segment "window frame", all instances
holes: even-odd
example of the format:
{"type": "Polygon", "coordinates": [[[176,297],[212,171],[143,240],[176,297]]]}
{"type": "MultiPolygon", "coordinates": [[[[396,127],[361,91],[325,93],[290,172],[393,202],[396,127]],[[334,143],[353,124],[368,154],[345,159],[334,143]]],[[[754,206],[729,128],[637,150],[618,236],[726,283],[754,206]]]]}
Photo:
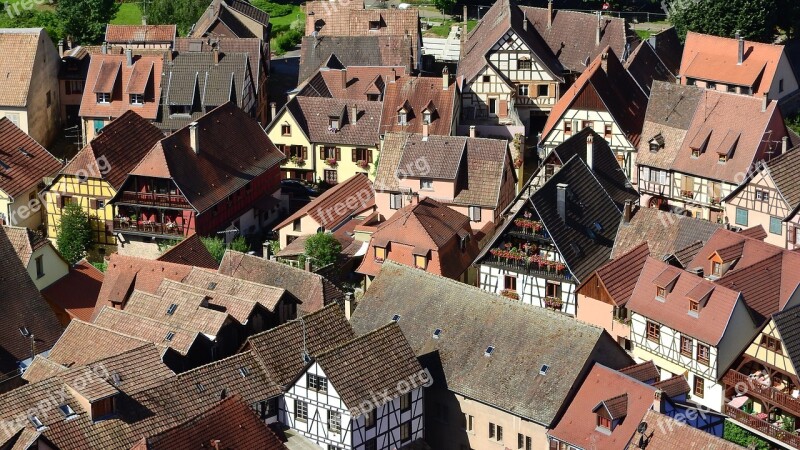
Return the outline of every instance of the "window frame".
{"type": "Polygon", "coordinates": [[[687,357],[692,358],[694,357],[694,339],[683,335],[680,335],[680,354],[687,357]]]}
{"type": "Polygon", "coordinates": [[[400,193],[390,193],[389,205],[390,209],[395,210],[401,209],[403,204],[402,198],[402,194],[400,193]]]}
{"type": "Polygon", "coordinates": [[[477,206],[469,206],[468,209],[468,214],[471,222],[480,222],[481,220],[482,214],[481,208],[477,206]]]}
{"type": "Polygon", "coordinates": [[[550,97],[550,85],[548,84],[541,84],[537,85],[537,97],[550,97]]]}
{"type": "Polygon", "coordinates": [[[287,124],[282,124],[281,127],[281,136],[291,136],[291,125],[287,124]]]}
{"type": "Polygon", "coordinates": [[[328,393],[328,378],[315,374],[308,373],[307,376],[306,385],[307,389],[317,392],[328,393]]]}
{"type": "Polygon", "coordinates": [[[597,427],[604,428],[604,429],[611,430],[612,421],[608,418],[601,416],[603,415],[597,414],[597,427]]]}
{"type": "Polygon", "coordinates": [[[420,190],[433,190],[433,179],[429,178],[420,178],[419,180],[420,186],[420,190]]]}
{"type": "Polygon", "coordinates": [[[329,432],[338,434],[341,433],[342,429],[341,417],[341,413],[331,410],[327,410],[327,428],[329,432]]]}
{"type": "Polygon", "coordinates": [[[700,398],[704,398],[704,382],[705,380],[701,377],[695,375],[694,378],[692,392],[693,396],[700,398]]]}
{"type": "Polygon", "coordinates": [[[505,274],[503,282],[504,282],[504,289],[509,290],[515,290],[516,292],[517,282],[517,276],[513,275],[509,275],[505,274]]]}
{"type": "Polygon", "coordinates": [[[517,61],[517,70],[532,70],[533,67],[532,60],[528,58],[518,58],[517,61]]]}
{"type": "Polygon", "coordinates": [[[698,342],[697,347],[697,353],[696,360],[704,365],[708,365],[710,362],[710,346],[698,342]],[[701,356],[704,352],[706,356],[701,356]]]}
{"type": "Polygon", "coordinates": [[[295,400],[294,405],[294,417],[295,421],[308,422],[308,403],[300,400],[295,400]]]}
{"type": "Polygon", "coordinates": [[[660,324],[648,320],[646,323],[646,334],[647,339],[653,342],[660,343],[660,324]]]}
{"type": "Polygon", "coordinates": [[[735,224],[747,227],[749,222],[749,211],[744,208],[736,207],[735,212],[735,224]],[[743,217],[743,220],[740,220],[740,213],[743,217]]]}
{"type": "Polygon", "coordinates": [[[769,229],[769,233],[777,235],[782,235],[783,230],[782,221],[779,217],[770,216],[769,229]]]}
{"type": "Polygon", "coordinates": [[[142,94],[129,94],[129,101],[131,105],[143,105],[144,103],[144,95],[142,94]]]}
{"type": "Polygon", "coordinates": [[[45,276],[43,255],[40,255],[35,258],[36,271],[37,279],[41,279],[45,276]]]}
{"type": "Polygon", "coordinates": [[[97,93],[96,95],[97,103],[100,104],[109,104],[111,101],[111,93],[97,93]]]}
{"type": "Polygon", "coordinates": [[[527,84],[518,84],[517,87],[517,94],[520,96],[528,97],[529,95],[529,85],[527,84]]]}
{"type": "Polygon", "coordinates": [[[403,412],[411,410],[413,401],[411,394],[411,392],[407,392],[407,393],[401,395],[400,398],[400,411],[403,412]]]}

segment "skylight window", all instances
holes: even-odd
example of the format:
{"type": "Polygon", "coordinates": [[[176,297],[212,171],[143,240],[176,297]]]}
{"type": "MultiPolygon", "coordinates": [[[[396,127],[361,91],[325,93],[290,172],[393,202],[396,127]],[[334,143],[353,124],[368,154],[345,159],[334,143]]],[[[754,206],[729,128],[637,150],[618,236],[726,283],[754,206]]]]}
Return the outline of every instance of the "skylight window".
{"type": "Polygon", "coordinates": [[[593,228],[596,233],[601,233],[603,232],[603,228],[602,225],[599,221],[595,221],[592,225],[593,228]]]}
{"type": "Polygon", "coordinates": [[[174,314],[178,306],[179,305],[172,303],[168,308],[166,314],[171,316],[172,315],[174,314]]]}
{"type": "Polygon", "coordinates": [[[495,347],[493,346],[488,346],[485,351],[485,356],[488,357],[492,355],[495,349],[495,347]]]}
{"type": "Polygon", "coordinates": [[[30,331],[24,326],[23,326],[19,328],[19,330],[20,334],[24,337],[30,337],[31,335],[30,331]]]}
{"type": "Polygon", "coordinates": [[[210,290],[215,290],[216,286],[217,288],[217,283],[212,281],[213,282],[209,282],[207,289],[210,290]]]}
{"type": "Polygon", "coordinates": [[[433,333],[433,338],[438,340],[442,333],[442,330],[438,328],[436,328],[433,333]]]}
{"type": "Polygon", "coordinates": [[[249,370],[245,367],[241,367],[238,371],[239,373],[243,378],[249,375],[249,370]]]}
{"type": "Polygon", "coordinates": [[[401,316],[398,314],[396,314],[392,316],[392,321],[397,322],[400,320],[401,316]]]}
{"type": "Polygon", "coordinates": [[[18,149],[21,154],[29,158],[33,158],[33,155],[29,152],[24,149],[25,148],[19,147],[18,149]]]}
{"type": "Polygon", "coordinates": [[[59,406],[59,410],[65,418],[66,420],[77,415],[71,406],[67,404],[64,404],[59,406]]]}
{"type": "Polygon", "coordinates": [[[1,168],[6,171],[10,170],[10,166],[1,160],[0,161],[0,168],[1,168]]]}
{"type": "Polygon", "coordinates": [[[119,386],[121,383],[121,377],[118,372],[114,372],[111,376],[112,380],[114,386],[119,386]]]}
{"type": "Polygon", "coordinates": [[[205,386],[201,383],[197,382],[195,386],[198,393],[201,393],[205,391],[205,386]]]}
{"type": "Polygon", "coordinates": [[[546,375],[550,367],[549,365],[545,364],[543,364],[540,369],[539,374],[542,375],[546,375]]]}
{"type": "Polygon", "coordinates": [[[166,334],[166,335],[164,339],[167,341],[172,341],[175,335],[174,332],[170,331],[166,334]]]}
{"type": "Polygon", "coordinates": [[[37,430],[44,428],[44,425],[39,418],[35,415],[31,415],[29,418],[30,422],[34,425],[37,430]]]}

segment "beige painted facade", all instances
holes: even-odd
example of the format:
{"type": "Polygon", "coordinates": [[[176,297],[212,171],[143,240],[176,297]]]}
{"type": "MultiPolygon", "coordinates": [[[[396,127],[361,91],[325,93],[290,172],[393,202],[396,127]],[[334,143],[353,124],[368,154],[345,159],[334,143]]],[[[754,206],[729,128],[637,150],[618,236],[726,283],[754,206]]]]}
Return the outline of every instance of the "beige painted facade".
{"type": "Polygon", "coordinates": [[[48,243],[35,250],[31,256],[27,269],[30,276],[37,288],[41,291],[53,283],[69,273],[69,264],[58,254],[53,245],[48,243]],[[39,271],[39,264],[41,264],[41,274],[39,271]]]}
{"type": "Polygon", "coordinates": [[[307,214],[299,219],[277,230],[279,237],[280,247],[283,249],[293,240],[298,237],[317,233],[317,232],[321,226],[314,218],[307,214]]]}
{"type": "Polygon", "coordinates": [[[82,128],[83,142],[87,143],[94,139],[98,135],[98,131],[109,124],[112,120],[112,118],[87,118],[81,117],[82,128]]]}
{"type": "Polygon", "coordinates": [[[36,231],[44,222],[44,211],[38,199],[38,191],[37,186],[32,186],[27,193],[16,198],[12,198],[0,189],[0,218],[2,218],[5,224],[14,226],[25,227],[36,231]]]}
{"type": "MultiPolygon", "coordinates": [[[[786,55],[785,51],[782,53],[776,68],[775,74],[769,87],[768,96],[769,100],[780,100],[794,93],[800,87],[786,55]]],[[[749,87],[723,83],[721,82],[713,82],[683,77],[681,84],[695,85],[699,87],[724,92],[734,92],[746,95],[753,95],[752,91],[749,87]]]]}

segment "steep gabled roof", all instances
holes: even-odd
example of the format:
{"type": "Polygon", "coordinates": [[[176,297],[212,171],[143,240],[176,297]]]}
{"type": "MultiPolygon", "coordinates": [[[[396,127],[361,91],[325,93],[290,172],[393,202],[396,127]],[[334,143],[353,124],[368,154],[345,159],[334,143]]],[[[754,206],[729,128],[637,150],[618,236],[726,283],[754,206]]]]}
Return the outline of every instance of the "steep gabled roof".
{"type": "Polygon", "coordinates": [[[379,140],[379,128],[381,116],[381,103],[364,99],[360,101],[336,98],[296,96],[284,106],[292,115],[311,142],[315,144],[337,144],[375,147],[379,140]],[[335,117],[339,119],[339,131],[330,131],[330,117],[335,117]],[[356,123],[351,123],[351,109],[354,105],[357,109],[356,123]]]}
{"type": "Polygon", "coordinates": [[[638,450],[640,439],[644,439],[648,450],[673,450],[677,448],[685,450],[744,450],[745,448],[700,429],[694,427],[653,410],[648,410],[641,421],[649,425],[644,436],[636,431],[631,438],[626,450],[638,450]]]}
{"type": "Polygon", "coordinates": [[[657,80],[670,83],[675,83],[676,79],[675,75],[669,71],[649,42],[645,40],[641,42],[626,60],[624,65],[626,69],[646,95],[650,94],[653,81],[657,80]]]}
{"type": "Polygon", "coordinates": [[[618,230],[612,255],[615,258],[620,255],[645,242],[654,258],[662,259],[697,242],[705,243],[722,225],[709,221],[685,216],[652,208],[639,207],[634,209],[632,219],[628,222],[622,222],[618,230]]]}
{"type": "Polygon", "coordinates": [[[433,109],[431,117],[431,122],[428,126],[428,133],[432,135],[451,135],[454,130],[452,128],[455,111],[455,98],[457,94],[456,83],[448,81],[448,89],[443,89],[442,77],[420,77],[406,76],[398,79],[393,84],[390,80],[386,85],[380,129],[381,134],[392,131],[401,131],[413,133],[423,133],[423,111],[432,105],[433,109]],[[397,108],[407,102],[414,113],[407,115],[407,122],[405,126],[398,123],[397,108]]]}
{"type": "Polygon", "coordinates": [[[66,366],[83,365],[108,357],[126,352],[150,343],[147,340],[129,335],[124,334],[90,323],[76,319],[71,321],[51,350],[47,358],[52,362],[66,366]]]}
{"type": "Polygon", "coordinates": [[[383,94],[384,87],[398,72],[395,68],[387,67],[374,67],[352,66],[339,69],[329,68],[322,68],[317,72],[305,83],[298,84],[298,96],[322,97],[330,97],[363,101],[367,99],[367,93],[372,93],[379,96],[383,94]]]}
{"type": "Polygon", "coordinates": [[[176,25],[123,25],[107,24],[104,41],[113,44],[127,45],[134,44],[172,44],[175,39],[177,32],[176,25]]]}
{"type": "Polygon", "coordinates": [[[374,191],[368,176],[359,173],[346,180],[337,184],[298,210],[279,224],[275,225],[273,229],[278,230],[307,215],[314,219],[319,225],[330,231],[335,230],[355,214],[375,206],[374,191]],[[353,207],[349,207],[346,200],[350,198],[357,199],[353,207]],[[337,207],[341,205],[346,208],[337,207]]]}
{"type": "Polygon", "coordinates": [[[84,259],[70,268],[68,274],[42,290],[42,295],[50,302],[63,309],[71,318],[90,322],[104,278],[104,274],[84,259]]]}
{"type": "Polygon", "coordinates": [[[0,94],[0,105],[7,107],[23,107],[27,106],[32,71],[40,66],[34,65],[38,52],[46,52],[45,45],[53,45],[48,39],[47,34],[43,28],[8,28],[0,30],[0,44],[6,51],[0,63],[0,73],[4,74],[5,83],[4,88],[0,94]]]}
{"type": "Polygon", "coordinates": [[[11,243],[19,259],[26,268],[29,265],[33,252],[45,246],[51,246],[54,254],[60,257],[60,255],[55,249],[50,241],[40,233],[37,233],[29,229],[22,227],[3,225],[2,227],[11,243]]]}
{"type": "MultiPolygon", "coordinates": [[[[61,167],[61,162],[31,137],[11,122],[6,116],[0,119],[0,190],[13,199],[27,194],[47,177],[54,175],[61,167]]],[[[10,218],[5,218],[7,223],[10,218]]]]}
{"type": "Polygon", "coordinates": [[[220,35],[219,30],[214,27],[219,22],[234,34],[227,38],[254,38],[265,39],[270,26],[268,13],[255,7],[245,0],[212,0],[208,7],[193,26],[189,37],[201,37],[211,32],[220,35]]]}
{"type": "Polygon", "coordinates": [[[797,175],[800,171],[800,146],[795,148],[765,163],[768,168],[768,172],[780,193],[788,204],[789,207],[794,209],[794,213],[800,206],[800,179],[797,175]]]}
{"type": "MultiPolygon", "coordinates": [[[[616,306],[624,306],[630,298],[647,257],[650,254],[646,243],[643,243],[624,254],[623,254],[602,266],[594,273],[616,306]]],[[[593,278],[589,278],[583,283],[591,283],[593,278]]]]}
{"type": "Polygon", "coordinates": [[[149,120],[154,120],[158,117],[159,105],[161,100],[163,56],[139,50],[134,50],[132,60],[132,65],[127,65],[125,54],[95,54],[91,56],[79,113],[82,118],[100,118],[104,119],[121,117],[125,112],[132,111],[149,120]],[[143,105],[132,106],[129,97],[130,92],[128,87],[152,83],[152,88],[145,92],[145,101],[143,105]],[[131,84],[131,78],[142,73],[142,67],[152,67],[151,79],[147,79],[131,84]],[[107,103],[98,103],[96,95],[98,92],[111,93],[111,101],[107,103]]]}
{"type": "Polygon", "coordinates": [[[307,36],[303,37],[300,53],[300,65],[298,81],[300,85],[312,76],[334,56],[345,67],[354,67],[359,66],[396,68],[398,76],[411,71],[412,65],[412,43],[401,35],[354,36],[340,35],[327,35],[323,36],[307,36]]]}
{"type": "Polygon", "coordinates": [[[157,259],[160,261],[181,264],[189,266],[198,267],[214,270],[218,268],[219,264],[214,258],[202,242],[199,235],[195,234],[186,238],[168,250],[157,259]]]}

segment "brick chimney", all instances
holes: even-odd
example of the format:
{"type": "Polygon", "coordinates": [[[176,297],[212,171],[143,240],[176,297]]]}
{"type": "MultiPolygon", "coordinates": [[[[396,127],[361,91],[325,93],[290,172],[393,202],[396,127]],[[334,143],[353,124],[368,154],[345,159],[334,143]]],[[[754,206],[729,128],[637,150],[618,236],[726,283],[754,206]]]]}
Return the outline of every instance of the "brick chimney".
{"type": "Polygon", "coordinates": [[[653,406],[653,410],[656,412],[661,413],[663,409],[663,403],[662,396],[663,392],[661,389],[657,389],[654,393],[653,406]]]}
{"type": "Polygon", "coordinates": [[[358,110],[356,104],[351,105],[350,114],[350,121],[351,125],[356,123],[357,121],[358,110]]]}
{"type": "Polygon", "coordinates": [[[390,79],[390,83],[395,83],[397,77],[396,74],[396,69],[394,68],[391,69],[390,79]]]}
{"type": "Polygon", "coordinates": [[[445,66],[442,71],[442,89],[444,90],[448,90],[449,86],[449,71],[447,67],[448,66],[445,66]]]}
{"type": "Polygon", "coordinates": [[[476,126],[474,125],[470,125],[469,130],[469,137],[474,138],[476,137],[476,126]]]}
{"type": "Polygon", "coordinates": [[[189,124],[190,136],[190,146],[196,155],[200,153],[199,131],[198,122],[192,122],[189,124]]]}
{"type": "Polygon", "coordinates": [[[781,153],[783,154],[787,152],[788,150],[788,136],[783,136],[782,139],[782,151],[781,153]]]}
{"type": "Polygon", "coordinates": [[[742,36],[741,35],[739,30],[736,30],[735,36],[738,42],[737,41],[738,46],[737,59],[737,65],[741,65],[743,63],[744,55],[744,40],[742,36]]]}
{"type": "Polygon", "coordinates": [[[587,150],[586,148],[586,163],[590,170],[593,170],[593,157],[594,149],[593,136],[590,132],[586,139],[587,150]]]}
{"type": "Polygon", "coordinates": [[[429,126],[427,123],[423,123],[422,132],[423,137],[423,141],[426,141],[429,135],[429,126]]]}
{"type": "Polygon", "coordinates": [[[347,87],[347,70],[348,69],[345,68],[341,69],[341,87],[342,89],[346,89],[347,87]]]}
{"type": "Polygon", "coordinates": [[[345,317],[349,322],[352,312],[353,309],[352,305],[353,301],[352,297],[352,293],[346,293],[344,303],[345,317]]]}
{"type": "Polygon", "coordinates": [[[218,46],[214,46],[214,47],[212,50],[213,57],[213,61],[215,65],[219,64],[220,56],[219,48],[218,46]]]}
{"type": "Polygon", "coordinates": [[[629,199],[624,201],[623,222],[625,223],[629,223],[632,217],[632,200],[629,199]]]}
{"type": "Polygon", "coordinates": [[[548,18],[547,27],[549,30],[552,26],[553,10],[553,2],[552,0],[548,0],[548,18]]]}
{"type": "Polygon", "coordinates": [[[608,52],[604,52],[601,56],[601,70],[603,70],[603,72],[608,73],[608,62],[609,54],[608,52]]]}

